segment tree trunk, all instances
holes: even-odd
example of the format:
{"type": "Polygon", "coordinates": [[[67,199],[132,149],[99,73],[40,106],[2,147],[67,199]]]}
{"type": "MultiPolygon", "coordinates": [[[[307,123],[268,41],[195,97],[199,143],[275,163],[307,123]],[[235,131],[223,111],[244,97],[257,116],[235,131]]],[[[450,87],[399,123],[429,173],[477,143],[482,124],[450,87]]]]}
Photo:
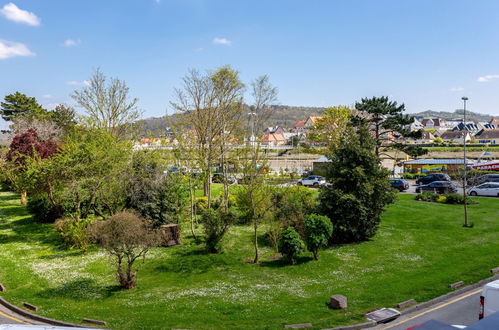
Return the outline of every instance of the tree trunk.
{"type": "Polygon", "coordinates": [[[26,190],[22,190],[20,194],[20,205],[26,205],[27,203],[27,192],[26,190]]]}
{"type": "Polygon", "coordinates": [[[258,220],[254,219],[254,239],[255,255],[254,262],[255,264],[259,263],[259,255],[258,244],[257,225],[257,221],[258,220]]]}

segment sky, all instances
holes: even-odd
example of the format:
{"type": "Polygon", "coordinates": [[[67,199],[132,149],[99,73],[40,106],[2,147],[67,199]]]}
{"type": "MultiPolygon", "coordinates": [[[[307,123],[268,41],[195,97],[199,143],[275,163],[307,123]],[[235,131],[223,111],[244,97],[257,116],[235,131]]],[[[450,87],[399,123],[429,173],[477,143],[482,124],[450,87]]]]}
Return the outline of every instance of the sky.
{"type": "MultiPolygon", "coordinates": [[[[247,85],[258,76],[269,74],[271,83],[279,89],[279,104],[309,106],[350,105],[364,97],[385,96],[405,105],[408,113],[427,110],[452,111],[462,107],[461,96],[469,96],[468,109],[499,116],[499,0],[301,0],[70,0],[0,0],[0,97],[19,91],[35,98],[48,109],[63,102],[72,106],[71,92],[84,87],[93,71],[98,68],[108,76],[126,80],[131,96],[139,98],[139,106],[146,117],[157,117],[172,112],[169,102],[173,100],[173,88],[181,86],[181,79],[189,69],[212,70],[227,64],[239,71],[242,79],[247,85]]],[[[248,90],[246,102],[251,102],[248,90]]],[[[2,129],[7,124],[0,122],[2,129]]]]}

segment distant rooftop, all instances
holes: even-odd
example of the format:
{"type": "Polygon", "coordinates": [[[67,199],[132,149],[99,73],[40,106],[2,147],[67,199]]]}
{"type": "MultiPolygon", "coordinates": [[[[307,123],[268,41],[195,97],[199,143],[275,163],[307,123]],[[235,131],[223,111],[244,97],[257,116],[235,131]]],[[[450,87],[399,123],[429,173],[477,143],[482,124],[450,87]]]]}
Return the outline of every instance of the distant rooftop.
{"type": "MultiPolygon", "coordinates": [[[[418,165],[463,165],[465,160],[461,159],[416,159],[418,160],[413,160],[407,161],[403,164],[418,165]]],[[[467,164],[473,164],[473,162],[469,160],[467,160],[467,164]]]]}

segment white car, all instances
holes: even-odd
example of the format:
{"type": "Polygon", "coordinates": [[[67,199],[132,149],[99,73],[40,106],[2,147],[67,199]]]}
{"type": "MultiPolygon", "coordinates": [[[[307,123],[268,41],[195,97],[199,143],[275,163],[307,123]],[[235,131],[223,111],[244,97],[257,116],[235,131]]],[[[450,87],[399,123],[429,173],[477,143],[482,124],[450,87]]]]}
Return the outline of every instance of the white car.
{"type": "Polygon", "coordinates": [[[326,182],[325,178],[321,176],[312,175],[305,178],[298,180],[297,184],[299,185],[306,186],[310,186],[317,187],[322,186],[326,184],[326,182]]]}
{"type": "Polygon", "coordinates": [[[499,197],[499,182],[486,182],[472,188],[467,193],[471,196],[488,196],[499,197]]]}

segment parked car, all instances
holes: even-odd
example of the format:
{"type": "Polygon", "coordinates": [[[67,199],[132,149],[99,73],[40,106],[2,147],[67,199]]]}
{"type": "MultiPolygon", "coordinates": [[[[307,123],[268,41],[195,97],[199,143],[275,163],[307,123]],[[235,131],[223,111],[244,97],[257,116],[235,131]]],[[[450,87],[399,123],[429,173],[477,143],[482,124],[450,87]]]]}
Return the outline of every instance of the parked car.
{"type": "Polygon", "coordinates": [[[401,192],[409,189],[409,182],[404,179],[390,179],[390,183],[393,188],[397,189],[401,192]]]}
{"type": "Polygon", "coordinates": [[[480,297],[480,304],[479,319],[486,317],[495,313],[499,311],[499,280],[496,280],[486,284],[483,288],[482,293],[480,297]]]}
{"type": "Polygon", "coordinates": [[[426,185],[422,185],[417,187],[416,189],[416,193],[428,192],[432,192],[440,194],[456,193],[457,192],[457,188],[452,182],[448,181],[435,181],[426,185]]]}
{"type": "Polygon", "coordinates": [[[242,177],[238,180],[239,185],[240,184],[244,184],[243,185],[249,184],[252,180],[256,180],[258,177],[258,175],[246,175],[242,177]]]}
{"type": "Polygon", "coordinates": [[[499,182],[487,182],[471,188],[470,190],[469,188],[468,194],[472,196],[488,196],[499,197],[499,182]]]}
{"type": "Polygon", "coordinates": [[[471,178],[468,180],[470,184],[474,185],[478,185],[483,183],[494,182],[498,182],[499,184],[499,172],[498,174],[494,174],[490,173],[492,174],[485,174],[475,178],[471,178]]]}
{"type": "Polygon", "coordinates": [[[310,186],[317,187],[322,186],[326,184],[326,182],[325,178],[321,176],[312,175],[298,180],[297,185],[304,186],[310,186]]]}
{"type": "Polygon", "coordinates": [[[227,180],[227,183],[230,184],[237,184],[237,180],[236,178],[232,176],[227,176],[224,180],[224,174],[222,173],[214,173],[212,176],[212,183],[224,183],[225,180],[227,180]]]}
{"type": "Polygon", "coordinates": [[[431,174],[424,177],[419,178],[416,180],[416,184],[420,185],[421,184],[425,185],[435,181],[451,181],[451,179],[449,175],[444,173],[433,173],[435,174],[431,174]]]}

